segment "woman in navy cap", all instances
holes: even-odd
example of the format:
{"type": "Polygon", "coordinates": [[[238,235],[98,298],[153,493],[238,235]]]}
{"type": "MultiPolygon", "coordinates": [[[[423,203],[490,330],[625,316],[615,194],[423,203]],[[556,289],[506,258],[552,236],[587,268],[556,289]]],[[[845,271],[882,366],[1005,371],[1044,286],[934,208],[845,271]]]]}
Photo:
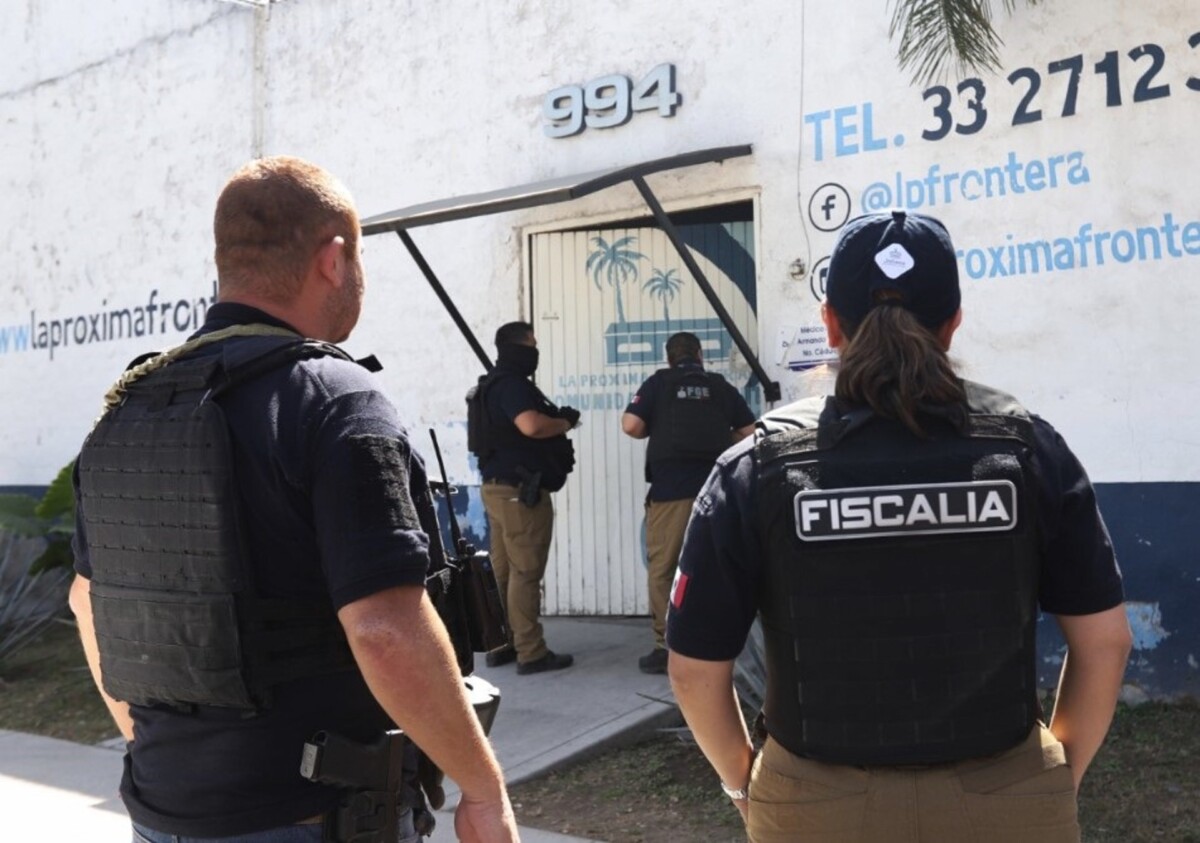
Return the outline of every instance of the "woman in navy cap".
{"type": "Polygon", "coordinates": [[[1108,731],[1131,643],[1119,570],[1086,473],[1054,429],[1004,393],[957,378],[946,353],[962,317],[955,250],[943,224],[930,217],[898,211],[858,217],[845,226],[831,256],[823,320],[840,360],[834,395],[800,401],[762,419],[756,436],[725,452],[696,502],[681,556],[668,619],[671,682],[686,719],[755,841],[1055,843],[1080,840],[1075,797],[1081,778],[1108,731]],[[732,688],[732,667],[756,615],[761,616],[766,652],[765,743],[756,756],[732,688]],[[1054,615],[1068,644],[1053,715],[1045,726],[1035,681],[1035,627],[1039,610],[1054,615]]]}

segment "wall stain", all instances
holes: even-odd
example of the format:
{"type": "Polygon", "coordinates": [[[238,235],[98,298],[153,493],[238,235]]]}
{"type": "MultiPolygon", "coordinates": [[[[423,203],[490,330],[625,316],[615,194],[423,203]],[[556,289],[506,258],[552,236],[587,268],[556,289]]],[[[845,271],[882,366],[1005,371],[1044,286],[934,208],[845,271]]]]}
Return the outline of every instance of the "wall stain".
{"type": "Polygon", "coordinates": [[[1130,601],[1125,604],[1133,636],[1133,646],[1135,650],[1152,650],[1173,633],[1163,628],[1160,606],[1158,602],[1138,602],[1130,601]]]}

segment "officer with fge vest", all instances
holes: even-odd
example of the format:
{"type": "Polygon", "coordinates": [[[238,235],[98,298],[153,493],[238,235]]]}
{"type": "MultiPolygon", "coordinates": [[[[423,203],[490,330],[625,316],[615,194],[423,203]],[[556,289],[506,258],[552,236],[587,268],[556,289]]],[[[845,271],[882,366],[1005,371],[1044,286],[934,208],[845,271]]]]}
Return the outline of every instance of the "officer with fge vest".
{"type": "Polygon", "coordinates": [[[696,503],[682,553],[668,620],[671,680],[677,698],[701,748],[745,819],[752,842],[954,843],[983,839],[1016,843],[1073,843],[1079,840],[1076,789],[1108,730],[1131,643],[1119,572],[1088,476],[1056,431],[1005,393],[957,378],[946,354],[961,317],[956,254],[946,229],[934,218],[897,211],[860,217],[846,224],[831,255],[823,319],[840,360],[834,395],[800,401],[765,417],[754,437],[723,456],[696,503]],[[765,743],[757,757],[731,688],[732,667],[756,615],[761,616],[766,652],[765,743]],[[1039,609],[1055,617],[1068,645],[1052,718],[1043,726],[1035,673],[1035,627],[1039,609]]]}
{"type": "Polygon", "coordinates": [[[636,439],[649,438],[645,466],[646,478],[650,485],[646,500],[646,543],[648,559],[648,586],[655,645],[652,651],[639,659],[639,670],[648,673],[666,673],[668,657],[664,639],[668,597],[692,504],[720,453],[752,433],[755,418],[741,394],[720,375],[705,371],[700,340],[689,331],[672,334],[666,344],[668,368],[656,371],[641,385],[620,419],[624,433],[636,439]]]}

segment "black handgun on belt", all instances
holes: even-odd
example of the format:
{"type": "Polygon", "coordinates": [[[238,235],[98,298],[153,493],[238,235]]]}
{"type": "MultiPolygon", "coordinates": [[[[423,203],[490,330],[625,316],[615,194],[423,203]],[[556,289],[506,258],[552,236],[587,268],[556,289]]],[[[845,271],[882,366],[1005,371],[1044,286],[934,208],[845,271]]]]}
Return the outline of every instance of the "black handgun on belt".
{"type": "Polygon", "coordinates": [[[531,472],[521,466],[517,466],[516,472],[521,482],[518,487],[518,501],[530,508],[536,507],[540,501],[542,472],[531,472]]]}
{"type": "MultiPolygon", "coordinates": [[[[325,839],[345,843],[394,843],[398,836],[398,806],[404,786],[404,757],[409,741],[401,730],[389,730],[373,743],[361,743],[329,731],[319,731],[304,746],[300,769],[301,776],[311,781],[343,788],[348,791],[326,820],[325,839]]],[[[425,812],[428,821],[432,821],[432,814],[425,812]]]]}

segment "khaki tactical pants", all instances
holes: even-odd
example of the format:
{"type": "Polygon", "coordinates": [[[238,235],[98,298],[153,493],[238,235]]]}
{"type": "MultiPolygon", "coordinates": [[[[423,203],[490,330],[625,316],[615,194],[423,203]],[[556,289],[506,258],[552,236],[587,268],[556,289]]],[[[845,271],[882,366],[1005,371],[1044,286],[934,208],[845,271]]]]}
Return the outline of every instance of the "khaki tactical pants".
{"type": "Polygon", "coordinates": [[[1037,725],[1026,740],[1011,750],[986,758],[926,767],[860,767],[824,764],[793,755],[769,738],[753,767],[749,792],[748,836],[753,843],[975,843],[1080,843],[1073,779],[1062,746],[1044,726],[1037,725]]]}
{"type": "Polygon", "coordinates": [[[646,506],[646,538],[648,561],[648,586],[650,606],[656,647],[665,648],[666,616],[672,583],[675,575],[684,535],[690,515],[694,498],[666,501],[647,501],[646,506]]]}
{"type": "Polygon", "coordinates": [[[528,507],[517,499],[519,490],[515,486],[486,482],[482,487],[482,498],[489,522],[491,558],[500,593],[505,596],[507,616],[519,662],[526,663],[542,658],[547,652],[540,616],[542,580],[547,564],[551,540],[554,513],[549,493],[543,489],[536,507],[528,507]]]}

